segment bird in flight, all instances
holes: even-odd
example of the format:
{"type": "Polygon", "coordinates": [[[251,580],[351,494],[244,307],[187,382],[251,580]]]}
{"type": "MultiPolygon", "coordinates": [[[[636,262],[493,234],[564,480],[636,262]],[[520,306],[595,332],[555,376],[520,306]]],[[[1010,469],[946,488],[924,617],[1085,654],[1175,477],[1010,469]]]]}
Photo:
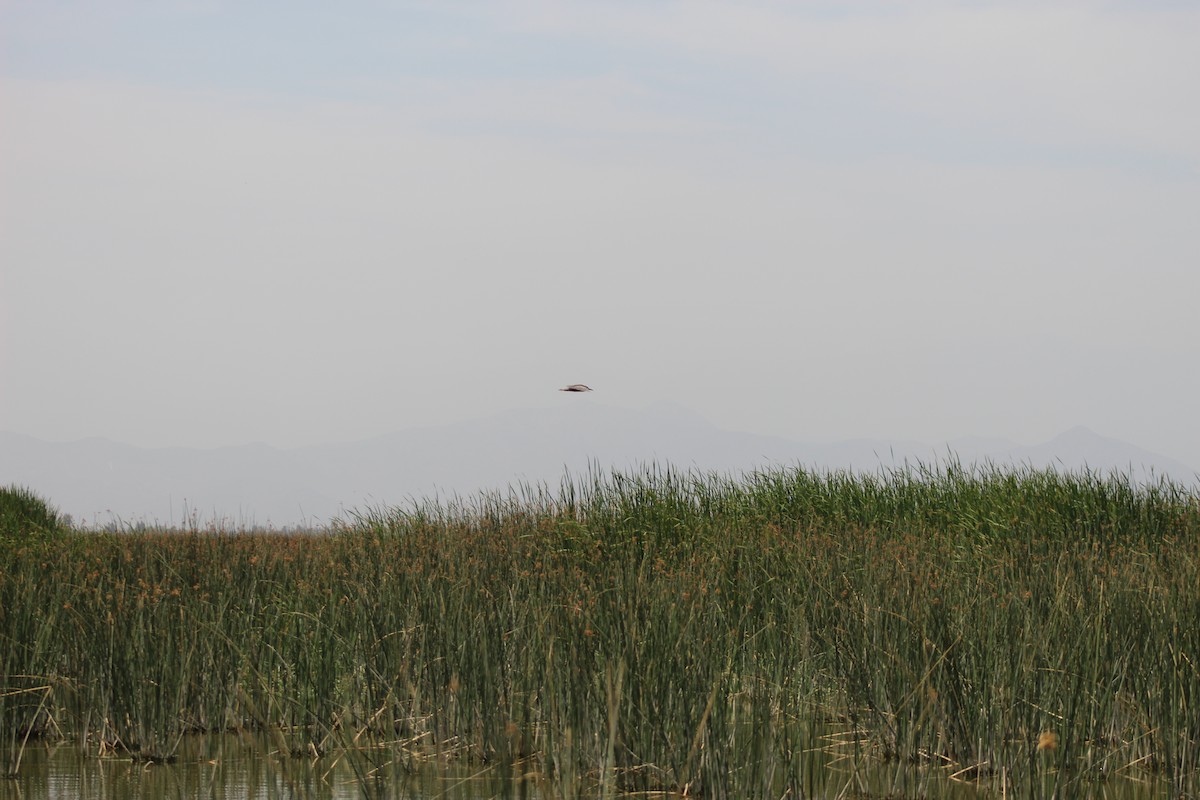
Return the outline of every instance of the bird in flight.
{"type": "Polygon", "coordinates": [[[584,392],[593,391],[591,388],[583,384],[572,384],[560,389],[560,391],[569,392],[584,392]]]}

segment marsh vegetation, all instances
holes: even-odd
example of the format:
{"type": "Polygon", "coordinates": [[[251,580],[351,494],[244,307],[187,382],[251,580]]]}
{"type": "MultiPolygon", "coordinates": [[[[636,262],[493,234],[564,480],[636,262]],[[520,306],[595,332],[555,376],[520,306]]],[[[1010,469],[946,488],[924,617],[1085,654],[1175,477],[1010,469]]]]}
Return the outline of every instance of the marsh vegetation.
{"type": "Polygon", "coordinates": [[[558,487],[520,487],[508,493],[363,513],[310,536],[191,529],[8,538],[0,549],[0,773],[17,773],[33,742],[68,742],[93,755],[116,753],[146,763],[167,763],[205,737],[236,733],[287,771],[302,762],[349,769],[362,796],[410,796],[416,776],[439,770],[486,769],[495,782],[484,796],[601,797],[653,793],[709,797],[936,796],[953,783],[1000,797],[1082,796],[1134,781],[1157,793],[1194,794],[1200,786],[1200,507],[1195,493],[1172,484],[1135,484],[1122,476],[950,467],[865,475],[779,470],[732,478],[659,469],[568,478],[558,487]]]}

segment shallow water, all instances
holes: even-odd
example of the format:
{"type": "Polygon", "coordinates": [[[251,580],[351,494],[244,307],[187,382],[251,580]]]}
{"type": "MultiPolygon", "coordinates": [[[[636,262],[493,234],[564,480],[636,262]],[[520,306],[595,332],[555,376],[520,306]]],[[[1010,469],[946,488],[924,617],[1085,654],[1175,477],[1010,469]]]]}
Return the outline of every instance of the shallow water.
{"type": "Polygon", "coordinates": [[[176,759],[168,764],[138,763],[125,756],[98,756],[71,745],[31,745],[25,753],[16,779],[0,779],[0,800],[163,800],[169,798],[204,798],[208,800],[274,800],[278,798],[314,798],[320,800],[346,800],[364,797],[397,798],[431,797],[450,789],[455,781],[463,784],[463,793],[445,793],[446,797],[492,797],[491,787],[482,786],[482,793],[470,793],[462,777],[451,774],[406,775],[399,771],[369,775],[364,767],[360,776],[348,759],[331,756],[319,759],[286,757],[270,750],[266,740],[232,735],[190,737],[182,742],[176,759]]]}
{"type": "MultiPolygon", "coordinates": [[[[561,798],[562,786],[550,786],[536,775],[514,783],[511,769],[457,763],[407,772],[386,753],[333,754],[317,759],[282,756],[263,738],[229,735],[187,737],[181,744],[176,761],[163,765],[133,762],[129,757],[99,756],[75,746],[31,743],[24,753],[18,777],[0,780],[0,800],[279,800],[289,798],[324,800],[456,798],[462,800],[490,798],[561,798]]],[[[1087,787],[1055,788],[1055,776],[1047,773],[1040,784],[1012,793],[999,786],[988,788],[950,778],[949,773],[930,767],[874,763],[856,766],[849,759],[825,759],[818,776],[808,781],[803,793],[815,797],[853,797],[862,800],[917,798],[924,800],[978,800],[982,798],[1071,796],[1117,800],[1148,800],[1171,796],[1164,783],[1134,776],[1087,787]]],[[[577,797],[598,797],[601,791],[594,782],[578,786],[577,797]]]]}

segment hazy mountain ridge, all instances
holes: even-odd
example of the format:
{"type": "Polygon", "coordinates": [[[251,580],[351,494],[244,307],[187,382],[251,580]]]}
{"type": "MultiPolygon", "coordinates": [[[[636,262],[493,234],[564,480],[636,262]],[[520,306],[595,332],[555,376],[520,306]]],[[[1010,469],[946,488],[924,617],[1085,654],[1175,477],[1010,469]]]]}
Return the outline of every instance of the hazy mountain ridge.
{"type": "Polygon", "coordinates": [[[580,474],[591,467],[628,468],[651,462],[669,462],[677,467],[736,472],[774,464],[869,471],[956,458],[963,464],[982,462],[1126,471],[1139,479],[1157,475],[1196,487],[1197,471],[1169,458],[1080,427],[1032,447],[996,439],[972,438],[936,445],[909,441],[855,440],[824,444],[805,443],[778,437],[722,430],[685,408],[669,405],[638,410],[615,408],[572,397],[572,402],[549,408],[515,410],[452,425],[407,430],[359,441],[287,449],[258,444],[210,449],[136,447],[95,438],[69,442],[49,442],[18,434],[0,433],[0,484],[20,483],[36,490],[78,521],[102,525],[114,519],[181,525],[193,515],[203,522],[218,518],[237,525],[315,525],[354,509],[406,503],[412,497],[469,493],[527,482],[559,482],[565,470],[580,474]]]}

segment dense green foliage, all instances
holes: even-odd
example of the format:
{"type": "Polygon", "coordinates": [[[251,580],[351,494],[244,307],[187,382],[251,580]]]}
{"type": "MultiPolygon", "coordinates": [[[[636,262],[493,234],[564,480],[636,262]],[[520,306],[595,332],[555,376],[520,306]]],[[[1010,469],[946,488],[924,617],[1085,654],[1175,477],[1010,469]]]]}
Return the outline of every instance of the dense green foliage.
{"type": "Polygon", "coordinates": [[[57,511],[44,500],[28,489],[20,486],[0,487],[0,546],[59,533],[63,527],[57,511]]]}
{"type": "MultiPolygon", "coordinates": [[[[395,786],[416,762],[457,757],[537,779],[550,796],[664,790],[715,797],[809,796],[824,789],[832,754],[850,763],[895,764],[898,785],[910,780],[912,763],[1021,796],[1070,796],[1117,775],[1155,775],[1178,791],[1197,791],[1200,744],[1200,511],[1195,495],[1168,484],[1141,487],[1119,476],[950,469],[871,476],[778,471],[731,479],[651,469],[455,503],[369,513],[312,536],[191,532],[87,533],[6,549],[0,567],[0,726],[12,761],[27,733],[86,739],[155,759],[168,758],[188,730],[267,729],[284,752],[346,754],[368,787],[395,786]]],[[[928,786],[903,784],[887,790],[926,794],[928,786]]]]}

